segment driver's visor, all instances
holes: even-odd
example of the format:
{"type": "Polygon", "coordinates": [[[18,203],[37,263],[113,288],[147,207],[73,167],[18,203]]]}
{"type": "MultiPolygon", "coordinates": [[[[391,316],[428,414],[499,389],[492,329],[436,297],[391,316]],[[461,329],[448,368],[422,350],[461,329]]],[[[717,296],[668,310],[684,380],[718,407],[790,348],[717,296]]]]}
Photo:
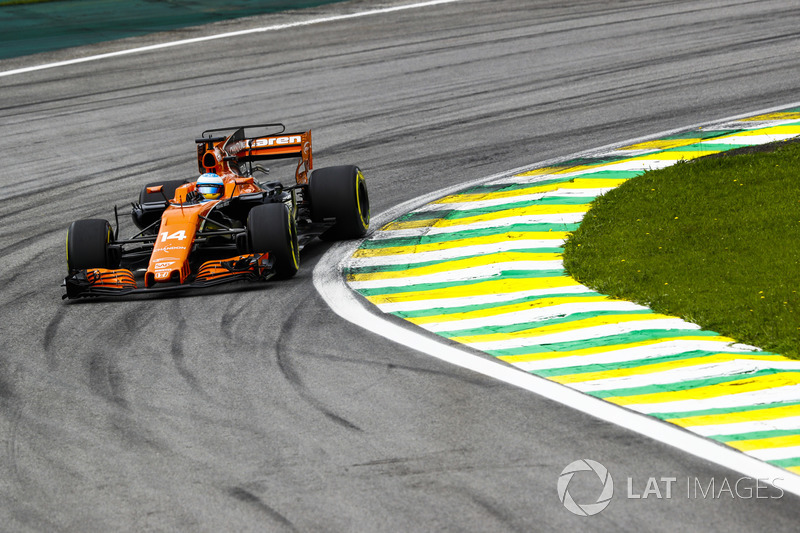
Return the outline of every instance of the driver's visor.
{"type": "Polygon", "coordinates": [[[198,186],[198,192],[207,198],[215,198],[219,196],[223,193],[224,186],[219,184],[210,184],[206,185],[202,185],[198,186]]]}

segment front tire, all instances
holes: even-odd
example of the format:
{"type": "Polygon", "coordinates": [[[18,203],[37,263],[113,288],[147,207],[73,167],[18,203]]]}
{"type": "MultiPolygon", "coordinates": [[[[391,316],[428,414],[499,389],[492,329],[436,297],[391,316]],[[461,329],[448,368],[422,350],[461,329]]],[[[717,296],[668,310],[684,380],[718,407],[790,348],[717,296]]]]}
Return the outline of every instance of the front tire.
{"type": "Polygon", "coordinates": [[[370,219],[370,208],[365,179],[361,171],[357,166],[346,165],[319,169],[314,171],[309,179],[309,194],[311,202],[312,218],[316,223],[332,217],[336,219],[335,225],[320,236],[325,239],[346,239],[363,237],[368,230],[370,219]]]}
{"type": "Polygon", "coordinates": [[[66,245],[67,263],[69,271],[83,270],[93,268],[115,268],[119,266],[112,261],[108,246],[113,242],[113,234],[112,229],[108,221],[100,219],[82,219],[74,222],[69,226],[66,245]]]}
{"type": "Polygon", "coordinates": [[[295,221],[288,207],[282,203],[271,203],[256,206],[250,210],[247,221],[247,233],[251,253],[260,253],[269,252],[274,261],[274,267],[276,274],[279,278],[288,278],[294,276],[299,268],[299,260],[298,239],[295,221]]]}

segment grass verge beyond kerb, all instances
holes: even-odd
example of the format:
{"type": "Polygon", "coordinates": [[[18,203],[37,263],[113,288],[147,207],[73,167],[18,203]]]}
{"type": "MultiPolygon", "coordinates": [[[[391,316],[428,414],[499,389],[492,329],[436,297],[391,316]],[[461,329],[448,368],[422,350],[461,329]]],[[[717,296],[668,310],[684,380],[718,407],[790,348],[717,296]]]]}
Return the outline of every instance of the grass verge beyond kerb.
{"type": "Polygon", "coordinates": [[[577,231],[570,235],[565,245],[564,262],[567,272],[581,283],[606,295],[650,306],[655,312],[678,316],[706,329],[800,360],[800,157],[800,142],[771,144],[772,151],[764,152],[762,146],[733,153],[681,163],[634,178],[595,200],[577,231]]]}

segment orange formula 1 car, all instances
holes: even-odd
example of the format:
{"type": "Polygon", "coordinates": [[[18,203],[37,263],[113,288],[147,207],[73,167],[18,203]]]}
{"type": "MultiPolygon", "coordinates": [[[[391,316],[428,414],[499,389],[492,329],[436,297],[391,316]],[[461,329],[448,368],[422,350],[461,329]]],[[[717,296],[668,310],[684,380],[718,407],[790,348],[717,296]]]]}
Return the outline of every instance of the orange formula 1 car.
{"type": "Polygon", "coordinates": [[[207,130],[196,140],[198,165],[201,176],[196,180],[168,180],[145,185],[131,211],[133,222],[140,231],[128,239],[119,239],[118,211],[115,206],[116,230],[104,219],[80,219],[70,225],[66,242],[68,274],[63,285],[67,289],[64,298],[120,295],[209,286],[239,280],[262,280],[293,277],[299,266],[299,252],[307,242],[318,236],[324,239],[356,238],[365,235],[369,224],[369,203],[365,180],[357,166],[338,166],[312,170],[311,132],[286,133],[284,124],[260,124],[207,130]],[[256,162],[298,157],[293,185],[287,186],[278,181],[264,183],[256,179],[256,174],[266,175],[269,171],[256,162]]]}

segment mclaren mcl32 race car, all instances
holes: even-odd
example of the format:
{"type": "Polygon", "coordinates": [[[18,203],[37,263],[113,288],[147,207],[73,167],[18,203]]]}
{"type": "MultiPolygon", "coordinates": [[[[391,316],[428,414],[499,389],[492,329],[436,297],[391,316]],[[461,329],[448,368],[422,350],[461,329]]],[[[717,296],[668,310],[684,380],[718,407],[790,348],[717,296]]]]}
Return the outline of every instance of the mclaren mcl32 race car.
{"type": "Polygon", "coordinates": [[[139,232],[124,240],[119,237],[119,210],[114,208],[116,230],[106,219],[79,219],[69,226],[66,245],[68,273],[63,284],[66,290],[65,298],[124,295],[210,286],[240,280],[254,281],[292,277],[299,269],[299,251],[315,236],[327,240],[357,238],[366,235],[369,223],[369,201],[364,177],[358,166],[341,166],[313,169],[311,132],[286,133],[284,124],[260,124],[207,130],[196,141],[199,178],[192,180],[167,180],[144,185],[129,214],[139,232]],[[297,157],[293,183],[287,186],[280,181],[260,182],[270,171],[259,162],[297,157]]]}

